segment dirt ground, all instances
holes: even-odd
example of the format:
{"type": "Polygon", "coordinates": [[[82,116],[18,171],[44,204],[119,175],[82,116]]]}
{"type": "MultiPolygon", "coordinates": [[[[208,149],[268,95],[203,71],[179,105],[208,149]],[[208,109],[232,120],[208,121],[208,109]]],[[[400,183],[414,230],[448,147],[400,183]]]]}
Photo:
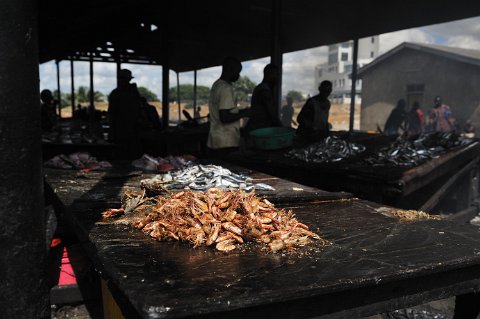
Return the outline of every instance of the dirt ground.
{"type": "MultiPolygon", "coordinates": [[[[350,104],[332,104],[330,111],[329,121],[332,125],[334,130],[348,130],[349,126],[350,104]]],[[[193,108],[186,108],[186,104],[181,103],[180,110],[177,103],[170,103],[170,121],[177,122],[179,118],[179,114],[182,121],[187,119],[182,113],[185,109],[193,118],[193,108]]],[[[360,129],[360,104],[357,104],[355,108],[354,129],[360,129]]],[[[293,119],[296,120],[298,114],[303,106],[305,101],[301,102],[297,102],[293,103],[294,111],[293,119]]],[[[96,109],[100,111],[107,111],[108,107],[108,102],[96,102],[95,105],[96,109]]],[[[208,104],[200,105],[200,116],[204,117],[208,115],[208,104]]],[[[71,106],[62,108],[62,117],[71,117],[71,106]]],[[[162,113],[162,103],[157,101],[158,102],[148,102],[155,106],[160,116],[162,113]]]]}

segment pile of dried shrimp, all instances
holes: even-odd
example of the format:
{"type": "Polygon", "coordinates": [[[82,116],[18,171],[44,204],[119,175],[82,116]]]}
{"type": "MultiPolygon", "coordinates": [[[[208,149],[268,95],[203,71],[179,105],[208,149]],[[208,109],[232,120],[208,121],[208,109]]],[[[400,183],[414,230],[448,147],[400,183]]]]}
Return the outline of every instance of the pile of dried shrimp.
{"type": "Polygon", "coordinates": [[[292,211],[275,208],[268,200],[259,198],[253,192],[247,193],[240,190],[233,191],[229,190],[225,191],[218,188],[211,188],[203,192],[184,191],[164,196],[159,196],[147,198],[142,194],[125,194],[121,209],[110,209],[102,213],[105,218],[113,217],[126,214],[131,225],[158,240],[176,240],[190,242],[194,247],[215,245],[216,249],[225,252],[233,250],[246,241],[254,241],[265,245],[273,252],[281,250],[293,250],[297,247],[306,245],[314,239],[322,241],[322,245],[328,242],[309,230],[307,226],[296,219],[292,211]]]}
{"type": "Polygon", "coordinates": [[[436,215],[431,215],[427,213],[422,211],[412,210],[407,210],[399,209],[391,207],[378,207],[376,211],[388,216],[397,218],[401,221],[408,222],[422,220],[441,220],[443,217],[436,215]]]}

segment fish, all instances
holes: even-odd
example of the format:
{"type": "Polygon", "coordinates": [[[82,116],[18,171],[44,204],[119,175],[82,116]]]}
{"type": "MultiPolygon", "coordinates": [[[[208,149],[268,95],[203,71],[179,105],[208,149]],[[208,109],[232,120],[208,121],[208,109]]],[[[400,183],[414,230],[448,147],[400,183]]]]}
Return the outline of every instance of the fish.
{"type": "Polygon", "coordinates": [[[314,163],[320,163],[339,162],[345,159],[356,156],[365,151],[366,147],[360,144],[348,142],[336,136],[329,136],[323,140],[312,144],[306,147],[294,149],[286,153],[285,156],[293,159],[297,159],[305,162],[314,163]]]}
{"type": "Polygon", "coordinates": [[[371,165],[380,166],[415,167],[422,164],[432,159],[437,158],[453,149],[467,145],[474,141],[452,132],[447,133],[435,132],[428,132],[420,135],[413,140],[401,137],[395,141],[386,146],[381,148],[375,153],[363,159],[363,163],[371,165]]]}
{"type": "Polygon", "coordinates": [[[167,174],[157,175],[150,179],[145,179],[141,181],[141,187],[148,190],[151,193],[159,193],[175,189],[189,189],[199,191],[204,191],[210,188],[233,189],[242,189],[248,191],[255,189],[267,191],[274,191],[275,189],[270,185],[262,183],[258,184],[254,184],[251,177],[240,174],[234,173],[224,167],[215,165],[206,165],[198,164],[181,169],[167,174]]]}

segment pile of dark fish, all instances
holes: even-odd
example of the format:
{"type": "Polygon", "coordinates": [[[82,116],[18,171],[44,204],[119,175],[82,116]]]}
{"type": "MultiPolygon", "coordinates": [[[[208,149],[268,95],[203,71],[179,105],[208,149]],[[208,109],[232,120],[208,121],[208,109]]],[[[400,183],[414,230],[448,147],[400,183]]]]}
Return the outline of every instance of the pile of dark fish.
{"type": "Polygon", "coordinates": [[[188,189],[200,191],[204,191],[210,188],[235,189],[241,189],[246,191],[250,191],[254,189],[270,191],[276,190],[271,186],[263,183],[253,183],[252,178],[239,174],[234,173],[227,169],[221,166],[211,165],[195,165],[170,173],[157,175],[150,179],[141,180],[141,186],[146,189],[155,193],[176,189],[188,189]]]}
{"type": "Polygon", "coordinates": [[[322,163],[337,162],[357,155],[365,151],[365,147],[364,145],[348,142],[336,136],[329,136],[323,140],[303,148],[294,149],[288,152],[286,156],[291,158],[300,160],[311,163],[322,163]]]}
{"type": "Polygon", "coordinates": [[[371,165],[385,165],[407,167],[417,166],[431,159],[436,158],[452,149],[470,144],[473,140],[461,136],[453,132],[447,133],[436,132],[434,133],[426,133],[421,135],[416,139],[412,141],[400,139],[389,145],[380,149],[377,153],[364,159],[363,162],[371,165]]]}

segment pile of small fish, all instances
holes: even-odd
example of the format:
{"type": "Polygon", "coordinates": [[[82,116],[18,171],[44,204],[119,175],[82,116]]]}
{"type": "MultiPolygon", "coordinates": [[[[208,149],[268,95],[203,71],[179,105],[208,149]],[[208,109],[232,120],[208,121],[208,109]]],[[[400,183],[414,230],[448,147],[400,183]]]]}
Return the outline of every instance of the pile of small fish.
{"type": "Polygon", "coordinates": [[[378,207],[375,211],[390,217],[394,217],[402,221],[408,222],[420,220],[441,220],[443,217],[436,215],[431,215],[427,213],[422,211],[412,210],[406,210],[390,207],[378,207]]]}
{"type": "Polygon", "coordinates": [[[98,170],[110,168],[113,166],[107,161],[97,161],[97,159],[86,152],[77,152],[68,155],[62,154],[56,156],[46,161],[44,164],[45,167],[57,168],[66,169],[75,169],[89,171],[94,170],[98,170]]]}
{"type": "Polygon", "coordinates": [[[150,179],[145,179],[141,181],[141,187],[145,189],[150,193],[163,193],[169,190],[176,189],[189,189],[203,191],[213,187],[218,188],[227,188],[242,189],[246,191],[250,191],[254,189],[272,191],[276,190],[272,186],[262,183],[254,183],[250,177],[234,173],[227,169],[216,165],[193,165],[171,173],[157,175],[150,179]]]}
{"type": "Polygon", "coordinates": [[[419,136],[416,140],[410,141],[400,139],[389,145],[380,149],[377,153],[364,159],[364,162],[371,165],[390,165],[408,167],[417,166],[431,159],[436,158],[453,148],[470,144],[473,140],[461,136],[452,132],[450,133],[444,133],[437,132],[433,133],[426,133],[419,136]]]}
{"type": "Polygon", "coordinates": [[[159,157],[154,157],[147,154],[144,154],[141,158],[137,159],[132,162],[132,166],[143,170],[147,170],[165,172],[186,167],[194,164],[195,157],[191,155],[175,156],[169,156],[165,158],[159,157]]]}
{"type": "Polygon", "coordinates": [[[357,155],[365,151],[365,146],[360,144],[352,143],[346,141],[336,136],[330,136],[321,141],[310,145],[306,147],[292,150],[287,153],[286,156],[294,159],[298,159],[306,162],[315,163],[322,163],[337,162],[357,155]]]}
{"type": "Polygon", "coordinates": [[[240,190],[234,191],[225,191],[218,188],[211,188],[204,192],[183,191],[165,196],[145,197],[145,193],[125,193],[120,209],[110,209],[102,213],[104,218],[110,218],[122,216],[116,223],[125,223],[142,230],[146,234],[158,240],[165,241],[185,241],[191,243],[194,247],[214,245],[217,250],[225,252],[233,250],[246,241],[252,241],[265,245],[272,252],[283,250],[292,251],[297,247],[309,244],[313,239],[320,240],[325,246],[328,242],[309,230],[308,226],[299,222],[291,211],[276,208],[268,200],[257,197],[253,192],[247,193],[240,190]]]}

